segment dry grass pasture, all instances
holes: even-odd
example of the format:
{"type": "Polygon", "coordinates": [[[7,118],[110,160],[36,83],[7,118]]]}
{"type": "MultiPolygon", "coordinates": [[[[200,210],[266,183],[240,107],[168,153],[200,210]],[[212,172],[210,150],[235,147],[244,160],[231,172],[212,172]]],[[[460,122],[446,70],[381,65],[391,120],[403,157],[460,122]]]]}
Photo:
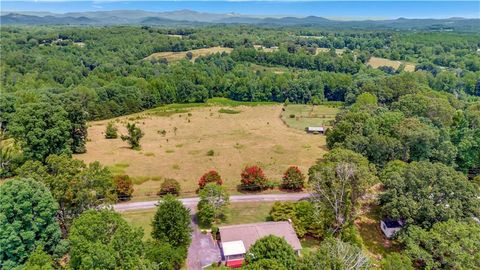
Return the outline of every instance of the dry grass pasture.
{"type": "Polygon", "coordinates": [[[248,164],[257,164],[263,168],[267,177],[272,180],[279,181],[283,173],[289,165],[298,165],[305,174],[309,167],[326,152],[324,136],[311,135],[299,130],[287,127],[281,120],[282,105],[237,106],[232,108],[216,105],[167,110],[153,110],[114,119],[121,135],[126,133],[124,126],[127,122],[136,122],[146,135],[141,141],[142,151],[129,150],[127,143],[120,139],[106,140],[104,134],[107,120],[89,123],[87,149],[87,153],[75,157],[88,162],[98,161],[108,166],[117,174],[128,174],[133,178],[135,185],[134,200],[152,199],[160,187],[163,178],[173,178],[179,181],[184,195],[193,195],[197,187],[197,182],[201,175],[211,169],[217,170],[224,180],[224,184],[231,192],[235,192],[240,179],[241,170],[248,164]]]}
{"type": "MultiPolygon", "coordinates": [[[[315,55],[318,55],[320,53],[325,53],[330,51],[330,48],[317,48],[316,51],[315,55]]],[[[342,55],[345,51],[345,49],[335,49],[335,53],[338,55],[342,55]]]]}
{"type": "Polygon", "coordinates": [[[270,47],[270,48],[262,46],[263,45],[253,45],[254,48],[258,50],[260,50],[266,52],[274,52],[278,50],[278,47],[270,47]]]}
{"type": "Polygon", "coordinates": [[[206,48],[198,49],[187,51],[179,52],[162,52],[154,53],[143,59],[145,60],[160,59],[164,58],[171,62],[175,61],[179,61],[186,58],[186,56],[187,52],[191,52],[192,54],[192,60],[193,60],[201,56],[206,56],[212,54],[226,52],[224,53],[229,53],[233,50],[232,48],[222,47],[213,47],[209,48],[206,48]]]}
{"type": "Polygon", "coordinates": [[[291,104],[286,106],[284,111],[282,111],[281,117],[287,126],[303,131],[306,127],[311,126],[331,126],[331,122],[335,119],[336,114],[339,112],[339,108],[333,104],[331,105],[314,105],[291,104]]]}
{"type": "Polygon", "coordinates": [[[401,61],[391,60],[384,58],[375,57],[371,57],[369,61],[368,60],[367,65],[369,65],[373,68],[377,68],[381,66],[389,66],[395,69],[398,69],[403,62],[405,65],[404,71],[411,72],[415,71],[415,65],[414,63],[406,62],[401,61]]]}

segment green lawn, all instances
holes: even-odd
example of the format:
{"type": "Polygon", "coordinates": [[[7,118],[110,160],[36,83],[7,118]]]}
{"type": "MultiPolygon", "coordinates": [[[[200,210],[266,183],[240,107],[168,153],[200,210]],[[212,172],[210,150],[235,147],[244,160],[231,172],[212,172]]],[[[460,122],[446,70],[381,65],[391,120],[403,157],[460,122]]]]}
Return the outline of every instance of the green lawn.
{"type": "Polygon", "coordinates": [[[262,222],[267,221],[268,216],[271,209],[274,203],[272,202],[251,202],[247,203],[233,203],[229,205],[226,211],[226,220],[220,224],[220,226],[229,225],[262,222]]]}
{"type": "Polygon", "coordinates": [[[400,250],[400,246],[398,242],[393,240],[389,240],[385,238],[380,228],[380,208],[377,204],[372,204],[369,212],[359,217],[356,221],[357,228],[363,241],[365,247],[373,258],[377,260],[386,255],[393,252],[397,252],[400,250]]]}
{"type": "MultiPolygon", "coordinates": [[[[273,203],[274,202],[253,202],[249,203],[231,203],[226,210],[226,220],[218,225],[220,226],[248,223],[262,222],[266,221],[273,203]]],[[[126,221],[133,226],[143,228],[144,232],[144,239],[146,240],[151,238],[151,222],[154,216],[156,209],[149,209],[145,210],[121,212],[121,214],[126,221]]]]}
{"type": "Polygon", "coordinates": [[[330,126],[336,115],[339,111],[339,103],[327,103],[324,105],[314,105],[294,104],[290,104],[284,107],[285,109],[281,115],[282,120],[290,127],[304,131],[306,127],[311,126],[330,126]]]}

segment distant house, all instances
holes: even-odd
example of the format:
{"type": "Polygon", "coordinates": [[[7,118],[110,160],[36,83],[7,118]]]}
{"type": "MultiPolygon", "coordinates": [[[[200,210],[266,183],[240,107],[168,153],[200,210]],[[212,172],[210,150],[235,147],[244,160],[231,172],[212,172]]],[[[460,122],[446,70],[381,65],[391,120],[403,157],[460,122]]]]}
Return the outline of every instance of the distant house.
{"type": "Polygon", "coordinates": [[[320,134],[324,134],[325,130],[323,126],[314,127],[316,126],[310,126],[312,127],[308,127],[305,129],[307,133],[320,134]]]}
{"type": "Polygon", "coordinates": [[[393,237],[396,233],[402,229],[403,225],[404,225],[402,221],[398,220],[390,220],[386,219],[388,220],[382,220],[380,223],[380,225],[381,229],[386,237],[389,238],[393,237]]]}
{"type": "Polygon", "coordinates": [[[299,256],[302,247],[300,242],[291,223],[287,221],[282,221],[280,222],[268,222],[236,225],[221,227],[219,228],[220,240],[220,244],[224,260],[226,266],[233,268],[238,268],[242,266],[244,259],[246,253],[250,247],[252,245],[259,239],[266,236],[271,235],[282,237],[289,243],[299,256]]]}

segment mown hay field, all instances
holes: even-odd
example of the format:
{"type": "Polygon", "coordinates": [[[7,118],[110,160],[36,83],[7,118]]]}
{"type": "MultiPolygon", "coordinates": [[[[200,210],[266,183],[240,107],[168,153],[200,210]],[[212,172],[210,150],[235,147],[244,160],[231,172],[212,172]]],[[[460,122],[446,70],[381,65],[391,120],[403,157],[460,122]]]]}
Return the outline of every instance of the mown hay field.
{"type": "Polygon", "coordinates": [[[168,62],[179,61],[186,58],[187,53],[190,52],[192,53],[192,60],[193,60],[201,56],[206,56],[212,54],[225,52],[226,53],[232,53],[230,52],[234,49],[231,48],[223,47],[213,47],[209,48],[205,48],[192,50],[188,51],[178,52],[162,52],[154,53],[143,59],[145,60],[149,60],[160,59],[165,58],[168,62]]]}
{"type": "Polygon", "coordinates": [[[373,68],[377,68],[381,66],[389,66],[395,69],[396,70],[400,67],[402,63],[406,65],[405,66],[404,70],[410,72],[416,71],[415,70],[415,65],[414,63],[391,60],[383,58],[375,57],[371,57],[369,61],[368,60],[367,65],[369,65],[373,68]]]}
{"type": "Polygon", "coordinates": [[[292,104],[286,106],[282,112],[281,117],[285,124],[290,127],[299,130],[304,131],[306,127],[313,126],[322,126],[327,127],[331,126],[332,122],[335,118],[336,114],[339,112],[339,108],[338,104],[333,103],[330,105],[314,105],[292,104]]]}
{"type": "Polygon", "coordinates": [[[141,141],[142,150],[136,151],[129,148],[126,142],[119,139],[105,140],[104,133],[108,120],[89,123],[87,149],[87,153],[74,156],[87,162],[99,161],[110,167],[115,174],[129,174],[135,183],[134,200],[154,200],[163,178],[174,178],[180,182],[183,195],[188,196],[195,195],[198,181],[202,174],[212,169],[217,170],[223,178],[225,187],[231,192],[236,192],[240,179],[241,170],[247,165],[257,164],[263,168],[266,175],[269,179],[279,182],[285,170],[291,165],[298,165],[305,174],[311,165],[326,152],[325,137],[310,135],[294,128],[287,127],[281,120],[282,104],[266,104],[258,106],[238,106],[231,108],[225,105],[197,106],[190,107],[182,106],[169,106],[167,110],[162,107],[142,113],[114,119],[120,134],[127,134],[124,125],[128,122],[136,122],[146,135],[141,141]]]}
{"type": "MultiPolygon", "coordinates": [[[[328,48],[316,48],[316,53],[314,54],[318,55],[320,53],[325,53],[330,51],[332,49],[328,48]]],[[[345,49],[335,49],[335,53],[338,55],[342,55],[345,51],[345,49]]]]}

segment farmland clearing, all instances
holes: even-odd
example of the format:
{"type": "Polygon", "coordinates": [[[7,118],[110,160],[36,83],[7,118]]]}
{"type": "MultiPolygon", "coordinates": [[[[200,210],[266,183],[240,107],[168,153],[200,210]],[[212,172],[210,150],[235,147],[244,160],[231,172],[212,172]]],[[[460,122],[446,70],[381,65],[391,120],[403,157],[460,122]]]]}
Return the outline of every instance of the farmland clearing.
{"type": "Polygon", "coordinates": [[[415,64],[410,62],[405,62],[401,61],[391,60],[384,58],[375,57],[371,57],[367,64],[373,68],[378,68],[381,66],[388,66],[393,68],[396,70],[403,64],[405,65],[404,70],[410,72],[411,72],[415,71],[415,64]]]}
{"type": "Polygon", "coordinates": [[[186,51],[178,52],[160,52],[154,53],[143,59],[146,60],[152,60],[165,59],[170,62],[177,61],[179,61],[186,58],[188,52],[192,52],[192,60],[194,60],[199,57],[219,53],[232,53],[230,52],[234,49],[231,48],[223,47],[213,47],[209,48],[204,48],[186,51]]]}
{"type": "Polygon", "coordinates": [[[319,126],[330,127],[336,115],[339,111],[340,104],[332,103],[324,105],[316,105],[290,104],[282,111],[281,118],[287,126],[303,131],[306,127],[311,126],[319,126]]]}
{"type": "Polygon", "coordinates": [[[179,104],[161,107],[140,113],[111,120],[98,121],[89,123],[87,149],[85,154],[75,155],[75,157],[89,163],[97,160],[110,168],[116,174],[128,174],[134,181],[134,189],[133,200],[154,200],[164,178],[173,178],[180,182],[183,195],[194,195],[197,188],[197,182],[201,175],[211,169],[217,170],[223,178],[225,187],[231,192],[237,192],[241,171],[246,165],[257,164],[263,168],[268,179],[278,182],[289,165],[297,165],[305,174],[311,165],[326,152],[325,137],[307,134],[304,131],[286,126],[280,118],[283,106],[279,104],[240,103],[229,101],[221,104],[179,104]],[[127,122],[135,122],[146,134],[141,141],[142,150],[136,151],[129,148],[126,142],[119,139],[105,139],[104,135],[106,124],[112,120],[119,129],[119,134],[126,134],[125,126],[127,122]]]}

